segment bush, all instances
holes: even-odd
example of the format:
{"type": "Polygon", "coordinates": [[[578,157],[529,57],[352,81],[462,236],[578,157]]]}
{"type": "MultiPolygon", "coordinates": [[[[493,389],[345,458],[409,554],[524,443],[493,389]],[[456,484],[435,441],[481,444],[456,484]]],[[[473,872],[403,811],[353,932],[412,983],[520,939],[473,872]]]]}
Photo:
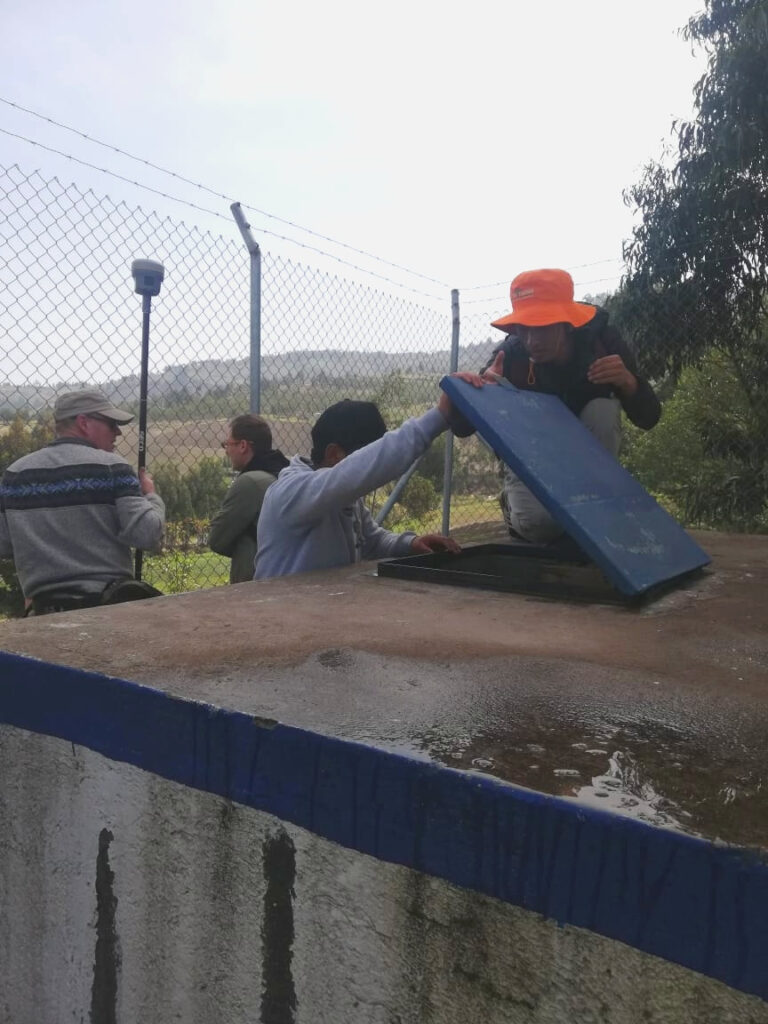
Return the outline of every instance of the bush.
{"type": "MultiPolygon", "coordinates": [[[[50,415],[31,421],[21,413],[16,413],[6,429],[0,435],[0,473],[19,458],[42,447],[51,441],[54,436],[53,422],[50,415]]],[[[17,575],[12,561],[0,561],[0,617],[10,615],[20,615],[23,610],[23,598],[17,575]]]]}
{"type": "Polygon", "coordinates": [[[29,423],[21,413],[17,413],[8,426],[7,430],[0,432],[0,473],[4,471],[8,466],[19,458],[48,444],[54,438],[54,431],[53,422],[50,416],[44,417],[29,423]]]}
{"type": "Polygon", "coordinates": [[[400,496],[399,502],[409,517],[420,519],[439,506],[441,497],[431,480],[423,476],[417,471],[411,478],[400,496]]]}
{"type": "Polygon", "coordinates": [[[195,517],[199,519],[211,519],[219,509],[230,482],[229,475],[220,458],[208,456],[201,459],[186,475],[186,482],[189,492],[192,510],[195,517]]]}
{"type": "Polygon", "coordinates": [[[627,424],[622,461],[641,483],[688,525],[740,531],[765,531],[768,502],[768,416],[762,403],[756,407],[751,404],[732,364],[722,353],[710,351],[698,367],[689,367],[682,372],[673,395],[665,404],[662,419],[652,431],[646,433],[627,424]]]}
{"type": "Polygon", "coordinates": [[[229,484],[229,476],[221,459],[214,457],[205,457],[186,473],[182,473],[176,464],[171,462],[158,463],[153,473],[156,490],[165,503],[167,521],[178,521],[190,519],[209,519],[217,512],[229,484]]]}

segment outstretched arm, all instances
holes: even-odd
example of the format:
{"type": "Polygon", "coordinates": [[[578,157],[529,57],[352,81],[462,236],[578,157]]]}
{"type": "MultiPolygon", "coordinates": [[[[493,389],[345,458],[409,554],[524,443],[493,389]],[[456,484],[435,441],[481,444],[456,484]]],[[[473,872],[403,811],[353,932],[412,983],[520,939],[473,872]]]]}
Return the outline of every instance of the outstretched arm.
{"type": "MultiPolygon", "coordinates": [[[[397,430],[389,431],[376,441],[348,455],[332,467],[319,468],[310,474],[299,474],[282,482],[283,518],[286,523],[296,524],[315,521],[332,510],[350,505],[360,497],[400,476],[429,446],[436,437],[447,429],[455,411],[450,399],[443,392],[436,407],[419,417],[408,420],[397,430]]],[[[478,388],[484,385],[479,375],[471,373],[454,374],[478,388]]]]}

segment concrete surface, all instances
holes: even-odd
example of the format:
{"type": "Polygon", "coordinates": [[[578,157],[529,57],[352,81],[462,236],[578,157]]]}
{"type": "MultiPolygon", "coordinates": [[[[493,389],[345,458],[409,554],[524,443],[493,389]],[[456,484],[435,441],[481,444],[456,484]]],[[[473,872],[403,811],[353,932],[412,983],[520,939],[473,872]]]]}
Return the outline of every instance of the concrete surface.
{"type": "Polygon", "coordinates": [[[6,825],[0,833],[0,1021],[4,1024],[83,1022],[94,1024],[252,1024],[566,1024],[768,1024],[768,1004],[715,981],[582,928],[560,926],[532,912],[403,867],[360,854],[266,814],[116,762],[61,740],[4,727],[0,729],[0,813],[6,825]]]}
{"type": "Polygon", "coordinates": [[[699,579],[639,610],[536,600],[517,595],[378,579],[368,566],[0,624],[0,679],[0,990],[0,1021],[90,1019],[92,1024],[262,1021],[266,1024],[463,1024],[468,1020],[544,1024],[570,1020],[616,1024],[768,1024],[768,828],[764,765],[768,726],[768,537],[699,536],[715,561],[699,579]]]}
{"type": "Polygon", "coordinates": [[[414,752],[448,765],[483,772],[544,792],[570,797],[708,837],[768,848],[768,809],[763,793],[768,721],[768,537],[697,534],[697,539],[713,558],[713,567],[692,583],[639,610],[536,600],[517,595],[375,578],[373,565],[163,598],[142,603],[0,624],[0,645],[6,650],[141,682],[184,697],[391,750],[414,752]]]}

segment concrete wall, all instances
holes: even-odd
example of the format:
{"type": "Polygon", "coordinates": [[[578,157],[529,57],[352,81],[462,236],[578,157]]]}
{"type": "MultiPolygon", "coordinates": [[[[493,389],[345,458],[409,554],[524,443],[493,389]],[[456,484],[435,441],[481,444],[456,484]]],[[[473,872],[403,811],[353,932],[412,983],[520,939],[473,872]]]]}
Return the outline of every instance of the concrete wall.
{"type": "Polygon", "coordinates": [[[0,729],[0,812],[4,824],[0,838],[0,1020],[5,1024],[66,1021],[219,1024],[262,1021],[271,1024],[465,1024],[469,1021],[552,1024],[564,1022],[751,1024],[768,1022],[767,1004],[699,974],[581,928],[559,925],[538,914],[344,847],[262,812],[112,760],[69,742],[6,726],[0,729]]]}
{"type": "Polygon", "coordinates": [[[0,1010],[2,1024],[71,1021],[110,1024],[185,1022],[290,1024],[563,1022],[768,1024],[768,867],[759,853],[724,847],[390,751],[221,709],[94,673],[0,653],[0,1010]]]}

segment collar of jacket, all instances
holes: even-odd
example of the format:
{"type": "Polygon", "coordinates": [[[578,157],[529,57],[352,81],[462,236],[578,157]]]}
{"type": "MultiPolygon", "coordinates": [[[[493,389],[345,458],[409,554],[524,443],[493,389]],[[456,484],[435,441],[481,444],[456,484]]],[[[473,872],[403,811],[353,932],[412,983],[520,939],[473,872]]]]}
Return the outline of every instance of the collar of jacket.
{"type": "Polygon", "coordinates": [[[96,448],[96,445],[84,438],[66,436],[62,436],[53,439],[47,446],[50,447],[62,444],[78,444],[93,448],[96,448]]]}

